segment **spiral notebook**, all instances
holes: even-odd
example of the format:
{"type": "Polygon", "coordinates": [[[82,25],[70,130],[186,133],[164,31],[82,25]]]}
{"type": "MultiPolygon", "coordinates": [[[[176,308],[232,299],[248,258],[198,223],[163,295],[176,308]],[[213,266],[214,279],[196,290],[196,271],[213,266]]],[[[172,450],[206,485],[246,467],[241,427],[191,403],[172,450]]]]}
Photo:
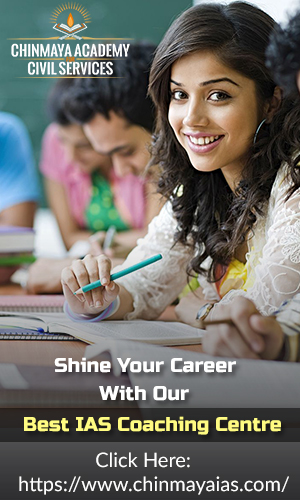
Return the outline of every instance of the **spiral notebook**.
{"type": "Polygon", "coordinates": [[[7,327],[3,326],[0,326],[0,340],[26,340],[53,341],[78,341],[80,340],[71,336],[72,335],[53,333],[45,332],[41,332],[37,330],[27,328],[15,327],[16,328],[7,327]]]}
{"type": "MultiPolygon", "coordinates": [[[[29,313],[33,312],[44,313],[63,313],[64,295],[6,295],[4,296],[0,296],[0,310],[3,314],[5,312],[12,313],[16,312],[23,313],[29,313]]],[[[59,340],[61,341],[76,340],[73,336],[66,334],[50,333],[40,328],[35,328],[30,325],[24,326],[9,324],[8,326],[5,321],[2,320],[0,327],[0,340],[40,340],[44,341],[59,340]]]]}
{"type": "Polygon", "coordinates": [[[0,310],[4,311],[15,312],[41,312],[39,313],[55,312],[53,313],[63,312],[64,296],[62,295],[0,295],[0,310]]]}

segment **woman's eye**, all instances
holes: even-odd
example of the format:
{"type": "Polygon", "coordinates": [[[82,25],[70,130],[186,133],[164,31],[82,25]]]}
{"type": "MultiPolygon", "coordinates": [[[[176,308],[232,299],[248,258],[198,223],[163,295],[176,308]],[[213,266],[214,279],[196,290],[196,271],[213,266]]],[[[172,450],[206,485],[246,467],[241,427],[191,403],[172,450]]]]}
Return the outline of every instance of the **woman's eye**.
{"type": "Polygon", "coordinates": [[[171,98],[174,100],[182,100],[187,98],[187,96],[184,92],[176,90],[176,91],[171,92],[171,98]]]}
{"type": "Polygon", "coordinates": [[[227,93],[218,91],[220,92],[215,92],[210,95],[209,98],[210,100],[218,102],[219,101],[223,101],[230,98],[230,97],[227,93]]]}
{"type": "Polygon", "coordinates": [[[124,157],[128,157],[133,155],[134,154],[134,150],[129,150],[122,152],[122,156],[124,157]]]}

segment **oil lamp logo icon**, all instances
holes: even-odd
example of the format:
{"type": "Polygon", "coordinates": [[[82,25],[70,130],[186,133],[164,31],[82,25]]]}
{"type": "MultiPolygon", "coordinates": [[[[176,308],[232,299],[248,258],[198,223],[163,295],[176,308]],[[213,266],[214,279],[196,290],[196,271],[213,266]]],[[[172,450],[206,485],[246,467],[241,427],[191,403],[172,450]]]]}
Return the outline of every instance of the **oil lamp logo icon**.
{"type": "Polygon", "coordinates": [[[61,5],[54,10],[50,21],[56,24],[52,27],[64,35],[58,38],[62,40],[69,38],[81,40],[83,38],[79,36],[78,37],[78,33],[88,28],[87,27],[86,23],[90,22],[90,17],[88,11],[78,3],[74,2],[68,2],[61,5]],[[66,11],[70,11],[66,23],[65,21],[66,15],[66,11]],[[74,17],[77,18],[75,25],[74,17]]]}

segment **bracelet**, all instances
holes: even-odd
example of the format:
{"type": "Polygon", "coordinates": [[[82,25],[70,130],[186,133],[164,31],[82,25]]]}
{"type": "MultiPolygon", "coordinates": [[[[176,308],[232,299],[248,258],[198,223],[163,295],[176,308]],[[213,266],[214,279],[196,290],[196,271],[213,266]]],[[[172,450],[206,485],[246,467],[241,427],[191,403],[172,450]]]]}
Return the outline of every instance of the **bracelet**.
{"type": "Polygon", "coordinates": [[[90,322],[88,323],[98,322],[108,318],[114,314],[118,310],[120,306],[120,299],[118,295],[115,300],[105,309],[98,315],[94,316],[82,314],[77,314],[72,311],[67,301],[65,301],[64,306],[64,312],[72,321],[81,323],[84,322],[90,322]]]}

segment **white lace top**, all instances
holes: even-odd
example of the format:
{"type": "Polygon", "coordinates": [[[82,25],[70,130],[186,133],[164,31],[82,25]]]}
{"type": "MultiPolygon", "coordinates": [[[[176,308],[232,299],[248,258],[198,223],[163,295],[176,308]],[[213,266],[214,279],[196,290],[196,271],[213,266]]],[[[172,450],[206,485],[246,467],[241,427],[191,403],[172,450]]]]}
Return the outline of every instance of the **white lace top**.
{"type": "MultiPolygon", "coordinates": [[[[239,290],[232,290],[220,300],[228,303],[237,295],[243,295],[252,300],[262,314],[270,314],[276,310],[282,302],[294,296],[300,289],[300,188],[286,201],[286,194],[292,183],[286,175],[286,166],[282,166],[279,170],[272,189],[265,216],[260,218],[253,229],[253,235],[248,244],[248,252],[246,256],[248,275],[247,283],[252,283],[247,291],[239,290]]],[[[147,319],[155,319],[180,293],[187,282],[186,267],[189,260],[192,256],[190,249],[180,244],[173,245],[173,236],[176,229],[176,222],[173,218],[171,204],[167,203],[163,208],[160,213],[150,224],[148,233],[144,238],[139,240],[137,246],[129,255],[122,267],[127,267],[157,253],[162,253],[163,260],[122,278],[118,281],[130,292],[134,300],[134,312],[127,314],[126,319],[142,318],[147,319]]],[[[219,300],[214,285],[207,283],[205,278],[199,276],[199,282],[206,298],[219,300]]]]}

